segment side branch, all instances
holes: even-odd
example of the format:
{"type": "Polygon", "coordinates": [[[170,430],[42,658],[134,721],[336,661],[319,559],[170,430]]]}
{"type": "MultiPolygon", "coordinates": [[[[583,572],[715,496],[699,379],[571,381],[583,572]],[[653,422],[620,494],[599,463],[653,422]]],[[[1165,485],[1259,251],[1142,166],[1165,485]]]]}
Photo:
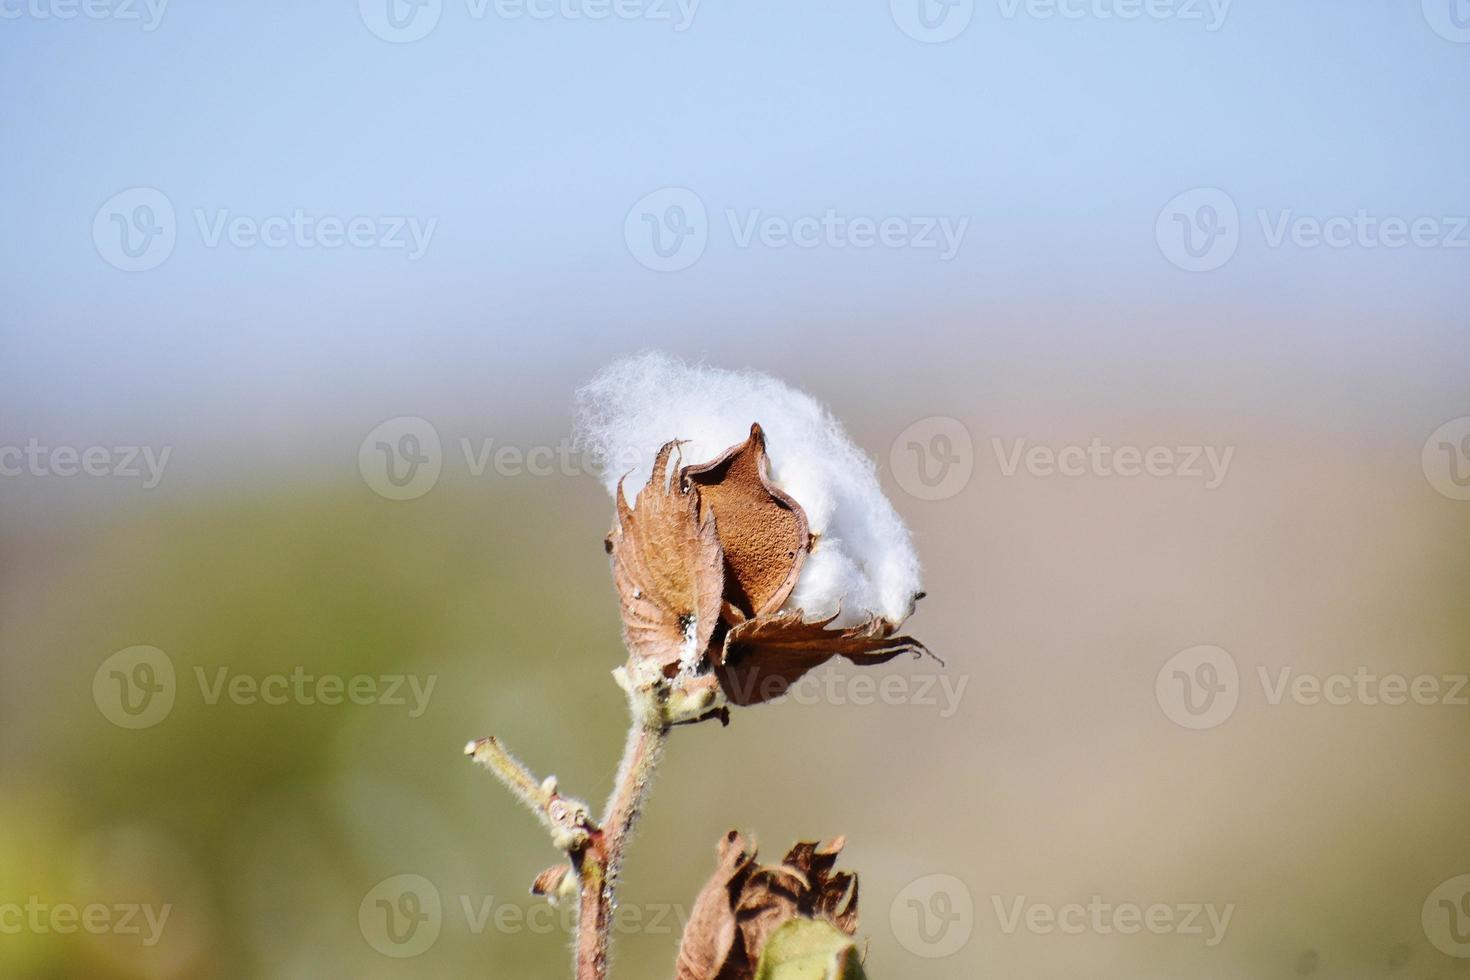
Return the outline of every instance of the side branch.
{"type": "Polygon", "coordinates": [[[539,781],[492,736],[469,742],[465,748],[465,754],[494,774],[512,793],[537,816],[550,832],[555,848],[574,855],[584,851],[595,837],[601,837],[600,829],[591,821],[589,808],[583,802],[560,795],[554,775],[539,781]]]}
{"type": "Polygon", "coordinates": [[[700,719],[710,706],[711,692],[703,689],[688,697],[672,690],[668,680],[656,674],[630,681],[628,670],[614,671],[627,696],[632,717],[623,756],[601,825],[593,821],[586,803],[560,795],[555,777],[539,780],[493,737],[477,739],[466,746],[464,753],[497,777],[549,829],[554,847],[567,853],[571,863],[543,871],[532,890],[538,894],[564,893],[574,871],[579,898],[576,951],[577,980],[606,980],[616,889],[626,847],[642,810],[672,725],[700,719]]]}

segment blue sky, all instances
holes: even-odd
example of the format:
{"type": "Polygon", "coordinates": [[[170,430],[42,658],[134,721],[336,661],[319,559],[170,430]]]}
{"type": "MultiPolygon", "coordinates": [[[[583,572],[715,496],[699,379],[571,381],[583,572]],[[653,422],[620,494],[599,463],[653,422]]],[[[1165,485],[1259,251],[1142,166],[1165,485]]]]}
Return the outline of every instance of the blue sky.
{"type": "MultiPolygon", "coordinates": [[[[0,431],[214,424],[245,432],[360,411],[559,411],[571,382],[614,351],[655,344],[773,367],[791,353],[859,362],[875,352],[892,371],[917,362],[959,391],[976,363],[1062,346],[1080,357],[1128,359],[1178,330],[1199,334],[1169,357],[1223,355],[1260,340],[1265,356],[1340,357],[1344,348],[1374,360],[1402,346],[1458,352],[1465,337],[1470,247],[1454,247],[1456,217],[1470,215],[1470,44],[1459,41],[1452,3],[1219,0],[995,0],[926,9],[930,21],[964,28],[941,44],[916,38],[910,2],[756,4],[559,0],[527,8],[519,1],[429,0],[433,30],[408,44],[381,38],[387,1],[215,3],[90,0],[96,18],[60,19],[70,0],[3,0],[0,39],[5,230],[0,236],[0,431]],[[1158,240],[1161,208],[1191,188],[1219,188],[1239,211],[1239,241],[1223,266],[1200,273],[1178,267],[1158,240]],[[111,265],[92,233],[105,202],[133,188],[156,188],[174,209],[174,247],[157,267],[130,273],[111,265]],[[666,186],[693,192],[704,207],[705,251],[677,272],[647,269],[624,234],[634,202],[666,186]],[[1433,221],[1421,246],[1272,244],[1268,226],[1355,216],[1433,221]],[[894,220],[900,245],[867,248],[827,236],[809,247],[740,242],[738,230],[769,219],[774,236],[830,213],[838,222],[894,220]],[[309,222],[366,219],[362,247],[253,243],[249,232],[295,216],[309,222]],[[926,221],[967,222],[952,258],[915,242],[926,221]],[[421,257],[384,245],[397,221],[433,228],[421,257]],[[209,234],[239,219],[243,245],[209,234]]],[[[399,23],[416,10],[395,0],[399,23]]]]}

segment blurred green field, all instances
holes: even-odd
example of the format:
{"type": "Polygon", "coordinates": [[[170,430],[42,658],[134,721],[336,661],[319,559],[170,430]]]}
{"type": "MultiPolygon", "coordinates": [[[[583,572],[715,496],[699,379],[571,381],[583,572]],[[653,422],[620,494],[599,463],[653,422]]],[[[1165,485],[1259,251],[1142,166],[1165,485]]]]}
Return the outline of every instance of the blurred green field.
{"type": "MultiPolygon", "coordinates": [[[[914,523],[932,595],[912,625],[967,683],[952,716],[925,704],[788,703],[737,712],[729,730],[707,725],[678,732],[629,861],[616,976],[668,977],[682,914],[712,866],[714,842],[731,826],[755,833],[773,858],[795,839],[849,835],[844,863],[863,874],[864,927],[873,977],[1068,976],[1445,978],[1466,969],[1428,944],[1418,919],[1428,888],[1470,869],[1469,708],[1273,706],[1248,698],[1226,727],[1189,733],[1165,721],[1153,700],[1153,675],[1172,652],[1197,642],[1220,642],[1242,661],[1327,671],[1359,663],[1440,674],[1470,668],[1464,515],[1379,458],[1347,460],[1274,453],[1265,437],[1245,447],[1235,479],[1214,497],[1164,484],[1129,487],[983,478],[975,505],[898,502],[914,523]],[[1006,933],[998,909],[1017,900],[1084,904],[1096,893],[1112,901],[1234,903],[1230,932],[1218,947],[1184,936],[1006,933]],[[973,936],[949,959],[917,957],[898,937],[906,887],[939,872],[957,876],[974,896],[973,936]],[[1326,465],[1343,493],[1314,497],[1326,465]]],[[[591,479],[459,480],[407,504],[381,500],[359,482],[287,482],[262,490],[189,494],[5,531],[0,583],[0,902],[170,903],[160,940],[29,929],[0,936],[0,976],[29,978],[378,977],[558,977],[568,974],[568,936],[525,891],[534,874],[556,860],[534,820],[460,754],[467,738],[496,733],[534,769],[601,804],[620,747],[624,706],[607,673],[621,661],[616,607],[601,545],[609,502],[591,479]],[[195,669],[213,681],[222,666],[232,674],[408,675],[435,685],[421,717],[407,705],[208,703],[195,669]],[[109,654],[141,643],[165,651],[177,672],[176,704],[162,723],[136,731],[112,724],[93,699],[93,678],[109,654]],[[403,874],[428,880],[441,902],[438,937],[419,956],[383,956],[358,914],[379,883],[403,874]]],[[[911,678],[933,667],[900,660],[881,672],[911,678]]]]}

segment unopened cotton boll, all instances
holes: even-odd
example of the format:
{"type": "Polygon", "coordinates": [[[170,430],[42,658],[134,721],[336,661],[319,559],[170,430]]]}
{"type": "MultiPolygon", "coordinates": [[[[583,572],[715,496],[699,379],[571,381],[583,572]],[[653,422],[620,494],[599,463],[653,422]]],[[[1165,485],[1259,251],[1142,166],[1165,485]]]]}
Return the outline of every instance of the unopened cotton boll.
{"type": "Polygon", "coordinates": [[[802,507],[816,540],[784,609],[801,610],[809,621],[841,613],[834,626],[857,625],[877,615],[895,625],[907,618],[921,589],[919,563],[908,530],[883,493],[874,466],[825,407],[810,396],[768,375],[690,364],[662,353],[648,353],[610,363],[577,393],[577,443],[597,461],[610,494],[626,476],[626,496],[647,483],[658,448],[672,439],[686,440],[679,448],[681,465],[698,465],[745,441],[754,422],[764,429],[771,480],[802,507]]]}

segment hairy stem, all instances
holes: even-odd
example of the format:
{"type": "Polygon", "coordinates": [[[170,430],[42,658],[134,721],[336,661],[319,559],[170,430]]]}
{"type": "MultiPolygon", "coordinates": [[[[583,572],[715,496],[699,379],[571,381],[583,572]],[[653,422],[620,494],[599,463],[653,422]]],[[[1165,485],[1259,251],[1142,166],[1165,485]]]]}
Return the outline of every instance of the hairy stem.
{"type": "MultiPolygon", "coordinates": [[[[576,980],[607,980],[609,947],[615,903],[615,893],[626,847],[640,815],[671,726],[668,682],[656,676],[635,684],[622,669],[614,673],[627,693],[632,719],[622,759],[602,822],[594,824],[585,803],[561,795],[555,777],[539,780],[492,736],[471,741],[464,753],[495,775],[522,803],[532,810],[549,830],[554,847],[567,853],[579,887],[579,909],[576,950],[576,980]]],[[[564,872],[565,866],[544,871],[533,888],[554,891],[564,872]]]]}
{"type": "Polygon", "coordinates": [[[646,688],[630,691],[629,698],[633,717],[615,784],[604,813],[601,833],[584,855],[578,870],[581,886],[577,942],[577,980],[606,980],[608,967],[609,946],[616,891],[626,846],[640,815],[665,744],[669,728],[659,691],[646,688]]]}

